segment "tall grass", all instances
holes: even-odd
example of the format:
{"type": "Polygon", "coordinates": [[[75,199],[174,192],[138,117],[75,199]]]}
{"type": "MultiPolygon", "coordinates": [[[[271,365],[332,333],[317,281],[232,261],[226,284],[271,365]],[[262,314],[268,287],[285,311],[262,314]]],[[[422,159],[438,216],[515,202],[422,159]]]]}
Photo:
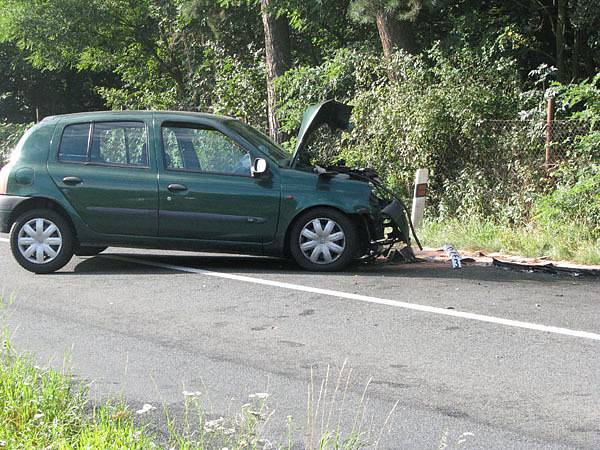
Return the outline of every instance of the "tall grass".
{"type": "Polygon", "coordinates": [[[11,347],[9,338],[5,332],[0,363],[0,446],[11,449],[80,448],[89,448],[93,449],[108,448],[146,449],[151,447],[152,442],[145,432],[134,425],[133,416],[124,404],[105,404],[98,407],[93,407],[91,413],[85,412],[88,405],[85,387],[74,384],[68,373],[36,366],[29,355],[16,355],[11,347]]]}
{"type": "Polygon", "coordinates": [[[553,226],[541,226],[513,227],[475,219],[465,221],[451,220],[443,222],[426,222],[419,233],[425,246],[440,247],[446,243],[452,243],[455,247],[465,250],[480,250],[486,252],[499,252],[529,257],[543,257],[556,260],[568,260],[584,264],[600,264],[600,239],[595,239],[586,227],[578,224],[557,224],[553,226]]]}

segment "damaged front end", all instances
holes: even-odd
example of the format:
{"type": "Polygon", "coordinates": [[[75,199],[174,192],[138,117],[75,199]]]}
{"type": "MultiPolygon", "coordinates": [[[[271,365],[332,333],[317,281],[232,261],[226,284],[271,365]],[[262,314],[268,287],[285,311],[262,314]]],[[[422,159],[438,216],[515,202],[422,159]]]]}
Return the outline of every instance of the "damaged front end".
{"type": "MultiPolygon", "coordinates": [[[[373,210],[377,212],[366,225],[367,234],[362,259],[371,260],[384,256],[391,259],[398,252],[403,260],[415,260],[411,245],[411,234],[420,249],[421,247],[410,218],[410,214],[404,202],[393,192],[384,186],[377,172],[370,168],[349,168],[342,164],[323,167],[314,164],[313,171],[321,177],[334,177],[342,174],[352,179],[362,181],[370,184],[372,188],[372,198],[373,210]]],[[[322,103],[311,106],[306,110],[296,143],[296,148],[289,164],[292,169],[302,165],[309,164],[309,155],[307,149],[310,136],[313,132],[323,125],[327,125],[332,131],[339,130],[351,131],[352,127],[350,121],[352,107],[333,100],[329,100],[322,103]]]]}
{"type": "Polygon", "coordinates": [[[382,256],[391,259],[397,257],[405,261],[414,261],[415,257],[412,247],[413,238],[417,246],[422,249],[420,242],[416,234],[410,218],[410,214],[404,202],[393,192],[383,185],[376,171],[370,168],[358,169],[339,165],[316,169],[321,176],[337,174],[344,174],[353,179],[369,183],[372,187],[372,203],[378,213],[371,218],[371,223],[367,224],[368,230],[368,244],[364,249],[362,259],[367,260],[372,260],[382,256]]]}

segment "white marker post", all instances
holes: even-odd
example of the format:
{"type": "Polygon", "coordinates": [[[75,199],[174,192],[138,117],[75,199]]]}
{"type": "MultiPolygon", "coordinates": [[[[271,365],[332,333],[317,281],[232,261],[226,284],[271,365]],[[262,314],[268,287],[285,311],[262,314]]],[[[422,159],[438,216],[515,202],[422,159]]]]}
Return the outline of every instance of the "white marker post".
{"type": "Polygon", "coordinates": [[[411,216],[411,219],[415,228],[420,228],[422,224],[424,215],[425,201],[427,193],[428,177],[429,179],[428,169],[418,169],[416,172],[414,193],[411,216]]]}

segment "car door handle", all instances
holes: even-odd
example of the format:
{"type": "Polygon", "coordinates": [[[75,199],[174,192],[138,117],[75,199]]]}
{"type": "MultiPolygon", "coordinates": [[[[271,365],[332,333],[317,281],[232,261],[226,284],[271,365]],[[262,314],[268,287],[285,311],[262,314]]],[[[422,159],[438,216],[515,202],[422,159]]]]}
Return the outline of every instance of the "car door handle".
{"type": "Polygon", "coordinates": [[[75,185],[80,184],[83,182],[81,178],[73,176],[67,176],[62,179],[62,180],[64,184],[71,185],[75,185]]]}
{"type": "Polygon", "coordinates": [[[179,184],[172,184],[168,185],[168,190],[175,192],[185,191],[188,189],[185,185],[179,184]]]}

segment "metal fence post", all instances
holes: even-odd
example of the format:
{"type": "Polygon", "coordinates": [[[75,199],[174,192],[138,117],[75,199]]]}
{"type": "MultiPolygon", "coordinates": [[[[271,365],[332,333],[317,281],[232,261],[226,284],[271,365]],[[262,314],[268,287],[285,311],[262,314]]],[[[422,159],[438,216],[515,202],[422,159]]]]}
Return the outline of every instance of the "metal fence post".
{"type": "Polygon", "coordinates": [[[551,162],[552,156],[552,144],[554,132],[553,128],[554,122],[555,104],[555,100],[553,95],[549,95],[547,103],[547,112],[546,133],[545,156],[545,164],[547,168],[549,167],[551,162]]]}

